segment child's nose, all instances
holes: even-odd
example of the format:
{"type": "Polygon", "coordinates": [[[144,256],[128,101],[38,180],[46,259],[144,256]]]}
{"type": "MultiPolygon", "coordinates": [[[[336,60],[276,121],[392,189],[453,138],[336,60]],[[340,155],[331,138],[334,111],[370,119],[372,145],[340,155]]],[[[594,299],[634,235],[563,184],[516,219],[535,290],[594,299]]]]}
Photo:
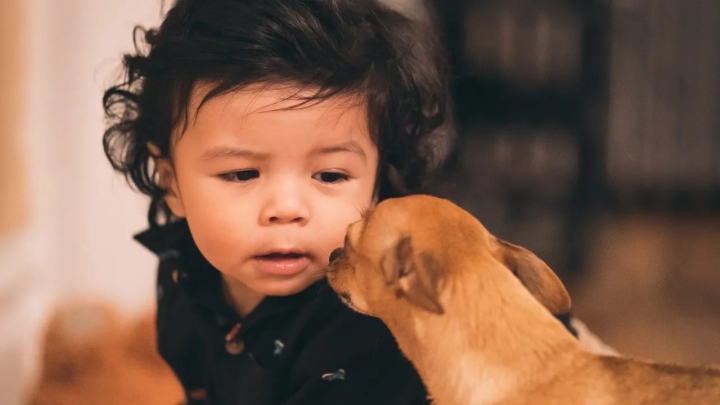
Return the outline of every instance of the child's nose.
{"type": "Polygon", "coordinates": [[[301,225],[306,224],[309,218],[309,209],[300,196],[284,195],[286,196],[279,196],[268,201],[265,207],[261,213],[260,223],[263,225],[297,223],[301,225]]]}
{"type": "Polygon", "coordinates": [[[288,223],[296,223],[303,224],[307,222],[307,218],[303,216],[281,215],[276,215],[278,216],[273,216],[268,219],[268,224],[277,223],[277,224],[288,223]]]}

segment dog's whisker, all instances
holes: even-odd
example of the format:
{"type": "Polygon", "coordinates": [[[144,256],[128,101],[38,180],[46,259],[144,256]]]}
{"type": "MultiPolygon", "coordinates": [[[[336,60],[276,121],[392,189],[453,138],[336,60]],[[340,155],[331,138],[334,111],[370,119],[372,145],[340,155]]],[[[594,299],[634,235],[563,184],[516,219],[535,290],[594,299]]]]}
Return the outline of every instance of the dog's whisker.
{"type": "Polygon", "coordinates": [[[320,252],[321,256],[321,257],[316,259],[328,260],[334,248],[329,250],[329,251],[320,244],[317,243],[310,247],[313,248],[320,252]]]}
{"type": "Polygon", "coordinates": [[[321,285],[317,292],[316,297],[316,303],[319,302],[322,293],[323,293],[329,289],[331,289],[329,283],[323,283],[325,284],[321,285]]]}
{"type": "Polygon", "coordinates": [[[335,273],[336,271],[332,269],[327,269],[316,272],[311,273],[311,275],[323,275],[335,273]]]}

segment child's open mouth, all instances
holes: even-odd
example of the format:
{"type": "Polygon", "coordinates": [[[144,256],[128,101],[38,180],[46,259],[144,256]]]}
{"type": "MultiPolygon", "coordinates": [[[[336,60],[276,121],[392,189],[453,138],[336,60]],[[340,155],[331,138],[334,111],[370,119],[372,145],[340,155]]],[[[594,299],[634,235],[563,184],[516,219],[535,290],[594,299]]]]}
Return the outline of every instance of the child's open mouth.
{"type": "Polygon", "coordinates": [[[295,275],[303,271],[311,262],[309,255],[305,253],[297,252],[290,252],[286,253],[274,252],[254,257],[260,271],[269,275],[284,276],[290,276],[295,275]]]}

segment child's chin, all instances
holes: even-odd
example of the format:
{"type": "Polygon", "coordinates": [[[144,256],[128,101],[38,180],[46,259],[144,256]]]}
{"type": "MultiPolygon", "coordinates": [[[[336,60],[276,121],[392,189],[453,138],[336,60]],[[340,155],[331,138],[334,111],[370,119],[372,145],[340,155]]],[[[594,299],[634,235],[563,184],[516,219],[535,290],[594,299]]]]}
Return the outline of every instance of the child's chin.
{"type": "Polygon", "coordinates": [[[272,281],[264,283],[259,289],[264,295],[273,296],[287,296],[296,294],[302,291],[320,279],[320,278],[297,277],[292,279],[279,281],[272,281]]]}

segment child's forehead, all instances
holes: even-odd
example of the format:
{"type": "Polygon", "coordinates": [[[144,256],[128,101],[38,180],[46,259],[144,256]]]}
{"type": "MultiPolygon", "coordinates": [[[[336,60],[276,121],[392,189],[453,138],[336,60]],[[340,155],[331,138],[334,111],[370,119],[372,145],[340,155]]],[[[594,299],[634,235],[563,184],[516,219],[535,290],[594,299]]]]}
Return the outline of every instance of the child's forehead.
{"type": "Polygon", "coordinates": [[[189,111],[199,115],[209,104],[217,109],[222,106],[231,107],[242,107],[246,115],[280,111],[299,111],[308,110],[317,107],[326,110],[339,113],[360,108],[365,109],[366,104],[364,95],[354,93],[344,93],[324,98],[318,96],[318,88],[305,88],[292,84],[254,84],[235,89],[207,99],[208,94],[216,87],[210,83],[202,83],[194,86],[189,99],[189,111]]]}
{"type": "Polygon", "coordinates": [[[200,130],[204,127],[215,126],[219,123],[228,124],[232,121],[237,125],[249,126],[260,121],[273,121],[278,115],[313,121],[325,128],[332,128],[348,115],[353,116],[355,123],[363,133],[368,129],[367,103],[364,95],[357,93],[343,93],[327,97],[318,97],[318,89],[305,88],[292,84],[252,84],[218,94],[208,95],[216,90],[217,85],[209,82],[200,82],[194,86],[189,95],[183,118],[174,125],[172,138],[176,141],[192,130],[200,130]]]}
{"type": "Polygon", "coordinates": [[[244,88],[209,98],[205,103],[201,102],[212,88],[206,87],[198,87],[191,96],[190,111],[196,110],[176,140],[200,148],[240,142],[246,147],[256,146],[263,148],[270,142],[295,142],[296,147],[308,146],[316,143],[325,144],[336,144],[352,142],[358,142],[363,145],[362,149],[375,148],[370,132],[365,104],[359,101],[357,97],[342,95],[321,100],[312,100],[304,105],[300,105],[303,101],[302,97],[312,96],[311,91],[301,92],[297,88],[260,86],[249,88],[244,88]]]}

